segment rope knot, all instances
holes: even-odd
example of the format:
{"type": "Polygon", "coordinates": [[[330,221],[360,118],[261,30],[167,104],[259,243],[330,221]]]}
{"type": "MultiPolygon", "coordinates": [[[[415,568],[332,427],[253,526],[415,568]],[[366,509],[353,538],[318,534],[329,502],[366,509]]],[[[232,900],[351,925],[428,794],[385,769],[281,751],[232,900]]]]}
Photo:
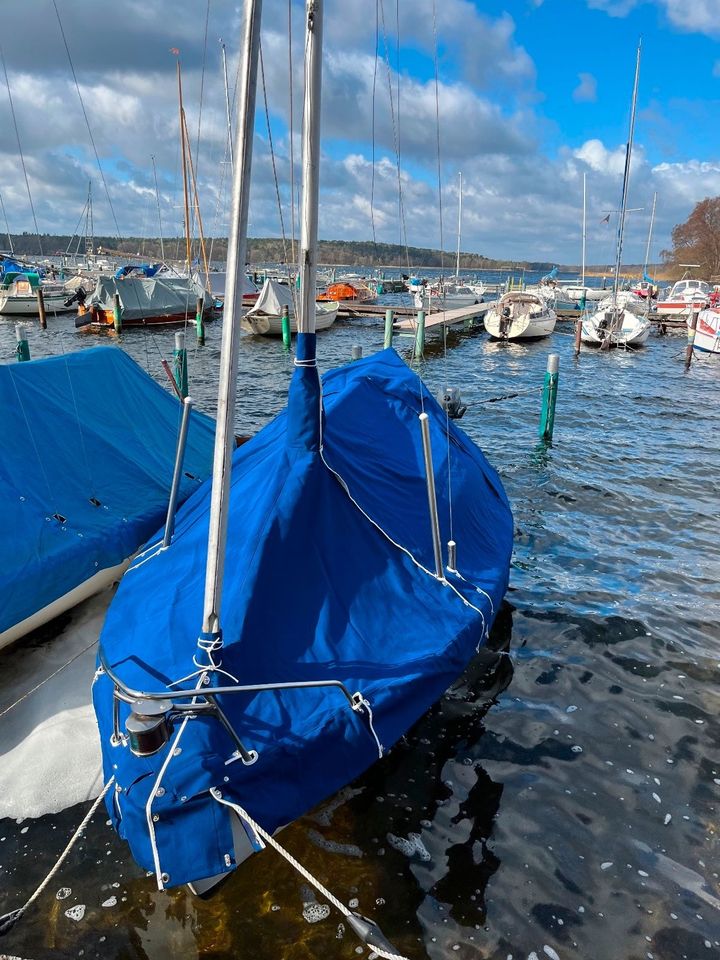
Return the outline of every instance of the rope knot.
{"type": "Polygon", "coordinates": [[[205,668],[212,670],[216,670],[220,668],[223,660],[215,655],[223,648],[222,630],[215,631],[202,631],[197,640],[198,653],[193,656],[194,663],[201,669],[205,668]]]}
{"type": "Polygon", "coordinates": [[[372,709],[369,701],[363,695],[359,690],[352,695],[352,710],[363,716],[367,715],[367,722],[369,730],[375,741],[378,751],[378,757],[382,758],[384,754],[384,748],[380,741],[375,729],[372,709]]]}

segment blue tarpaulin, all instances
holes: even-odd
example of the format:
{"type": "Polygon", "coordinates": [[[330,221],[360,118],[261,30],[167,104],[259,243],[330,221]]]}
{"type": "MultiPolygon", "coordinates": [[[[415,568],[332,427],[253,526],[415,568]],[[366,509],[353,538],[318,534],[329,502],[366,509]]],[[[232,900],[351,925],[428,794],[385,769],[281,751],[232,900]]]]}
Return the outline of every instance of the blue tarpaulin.
{"type": "MultiPolygon", "coordinates": [[[[117,565],[134,553],[160,524],[166,512],[173,469],[181,405],[118,347],[94,347],[62,356],[0,366],[0,449],[0,550],[3,578],[0,600],[0,634],[84,582],[99,571],[117,565]]],[[[181,496],[185,500],[210,473],[215,426],[209,418],[193,412],[190,426],[181,496]]]]}
{"type": "MultiPolygon", "coordinates": [[[[388,749],[458,676],[485,638],[506,590],[512,542],[512,517],[500,480],[473,442],[453,423],[395,351],[388,350],[326,374],[322,390],[314,366],[300,366],[295,371],[287,409],[234,454],[221,624],[223,629],[222,672],[212,674],[216,685],[337,679],[368,699],[378,740],[388,749]],[[442,539],[458,541],[458,571],[436,579],[419,419],[422,408],[429,414],[442,539]],[[449,486],[453,491],[451,532],[449,486]]],[[[158,754],[140,759],[125,746],[112,746],[112,682],[103,672],[93,687],[107,778],[114,773],[118,786],[107,807],[121,836],[127,839],[136,860],[169,886],[228,871],[236,865],[228,813],[208,792],[213,787],[243,806],[269,831],[289,822],[351,780],[378,758],[378,749],[365,718],[352,711],[337,689],[305,689],[222,696],[222,706],[245,745],[260,754],[254,766],[231,761],[234,743],[215,718],[193,719],[158,754]]],[[[156,537],[128,571],[110,608],[101,638],[101,651],[110,669],[134,690],[157,691],[196,672],[182,687],[191,688],[197,680],[198,635],[201,628],[210,495],[208,482],[179,511],[174,544],[159,552],[156,537]]],[[[314,334],[298,336],[298,359],[314,358],[314,334]]],[[[120,704],[121,729],[129,708],[120,704]]]]}

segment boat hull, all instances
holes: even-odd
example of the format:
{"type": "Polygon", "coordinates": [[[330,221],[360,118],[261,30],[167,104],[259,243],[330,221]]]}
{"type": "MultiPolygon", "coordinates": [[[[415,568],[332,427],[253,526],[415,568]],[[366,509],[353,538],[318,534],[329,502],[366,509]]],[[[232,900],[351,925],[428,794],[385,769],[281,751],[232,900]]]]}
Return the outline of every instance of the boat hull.
{"type": "Polygon", "coordinates": [[[647,318],[639,317],[630,310],[622,310],[622,322],[616,325],[612,330],[605,313],[601,315],[597,314],[585,317],[582,322],[581,339],[586,345],[601,347],[607,343],[611,347],[638,347],[644,345],[650,335],[651,325],[647,318]]]}
{"type": "Polygon", "coordinates": [[[699,315],[693,345],[694,349],[700,352],[718,355],[720,355],[720,314],[715,310],[709,309],[702,311],[699,315]]]}
{"type": "Polygon", "coordinates": [[[512,341],[541,339],[552,334],[556,324],[556,313],[548,307],[540,296],[524,293],[510,293],[503,295],[495,308],[491,309],[485,314],[484,321],[485,328],[492,339],[512,341]]]}
{"type": "MultiPolygon", "coordinates": [[[[282,316],[258,313],[244,316],[241,321],[241,328],[251,334],[261,336],[282,336],[282,316]]],[[[335,322],[339,308],[339,304],[322,303],[322,305],[318,304],[316,312],[316,331],[326,330],[335,322]]],[[[294,316],[290,316],[290,323],[291,333],[297,333],[297,324],[294,316]]]]}
{"type": "MultiPolygon", "coordinates": [[[[36,295],[26,296],[8,296],[0,295],[0,314],[11,316],[38,316],[38,302],[36,295]]],[[[59,296],[43,296],[46,313],[56,313],[72,311],[72,307],[65,307],[66,294],[59,296]]]]}

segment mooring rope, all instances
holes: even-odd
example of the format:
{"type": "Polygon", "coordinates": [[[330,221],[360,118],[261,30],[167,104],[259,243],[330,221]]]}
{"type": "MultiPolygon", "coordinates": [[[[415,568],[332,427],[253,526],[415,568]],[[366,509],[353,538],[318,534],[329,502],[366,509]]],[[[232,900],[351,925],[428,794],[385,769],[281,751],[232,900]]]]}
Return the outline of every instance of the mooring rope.
{"type": "Polygon", "coordinates": [[[78,827],[53,867],[35,891],[23,906],[0,917],[0,936],[7,934],[16,924],[32,904],[41,895],[67,858],[76,843],[80,838],[114,782],[114,775],[105,785],[78,827]]]}
{"type": "MultiPolygon", "coordinates": [[[[285,848],[257,823],[244,808],[235,803],[224,798],[220,790],[211,787],[210,793],[217,802],[230,808],[251,827],[254,832],[266,843],[272,847],[302,876],[347,919],[353,916],[353,912],[326,887],[285,848]]],[[[388,960],[408,960],[403,955],[391,953],[379,947],[368,944],[375,954],[388,960]]]]}
{"type": "Polygon", "coordinates": [[[80,650],[48,676],[42,680],[7,707],[0,712],[0,719],[21,703],[44,685],[56,676],[97,643],[97,638],[80,650]]]}

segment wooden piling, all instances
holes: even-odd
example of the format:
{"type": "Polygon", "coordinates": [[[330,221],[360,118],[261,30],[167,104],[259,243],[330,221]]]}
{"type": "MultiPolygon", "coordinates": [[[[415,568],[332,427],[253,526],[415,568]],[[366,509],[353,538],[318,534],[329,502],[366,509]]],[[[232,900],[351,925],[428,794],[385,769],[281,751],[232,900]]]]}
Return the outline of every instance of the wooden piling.
{"type": "Polygon", "coordinates": [[[423,357],[424,353],[425,337],[425,311],[421,309],[418,311],[417,320],[415,346],[415,357],[423,357]]]}
{"type": "Polygon", "coordinates": [[[545,442],[552,442],[559,373],[559,354],[550,354],[548,358],[543,391],[542,405],[539,428],[540,439],[545,442]]]}
{"type": "Polygon", "coordinates": [[[122,329],[122,308],[119,293],[115,292],[114,297],[113,322],[114,328],[116,333],[120,333],[122,329]]]}
{"type": "Polygon", "coordinates": [[[196,314],[195,318],[196,322],[196,332],[198,345],[205,346],[204,306],[204,301],[202,297],[198,297],[196,303],[196,314]]]}
{"type": "Polygon", "coordinates": [[[47,323],[43,291],[39,285],[36,292],[37,298],[37,304],[41,329],[47,329],[47,323]]]}
{"type": "Polygon", "coordinates": [[[583,320],[581,315],[576,321],[575,328],[574,353],[577,358],[579,356],[581,349],[582,327],[583,320]]]}
{"type": "Polygon", "coordinates": [[[690,324],[688,328],[688,343],[686,348],[685,363],[685,370],[689,369],[693,358],[694,347],[699,311],[691,308],[691,315],[690,324]]]}
{"type": "Polygon", "coordinates": [[[24,324],[18,323],[15,327],[17,344],[16,349],[16,354],[18,362],[30,361],[30,356],[29,345],[27,339],[24,324]]]}
{"type": "Polygon", "coordinates": [[[393,311],[391,308],[385,311],[384,343],[384,349],[392,348],[393,334],[393,311]]]}

